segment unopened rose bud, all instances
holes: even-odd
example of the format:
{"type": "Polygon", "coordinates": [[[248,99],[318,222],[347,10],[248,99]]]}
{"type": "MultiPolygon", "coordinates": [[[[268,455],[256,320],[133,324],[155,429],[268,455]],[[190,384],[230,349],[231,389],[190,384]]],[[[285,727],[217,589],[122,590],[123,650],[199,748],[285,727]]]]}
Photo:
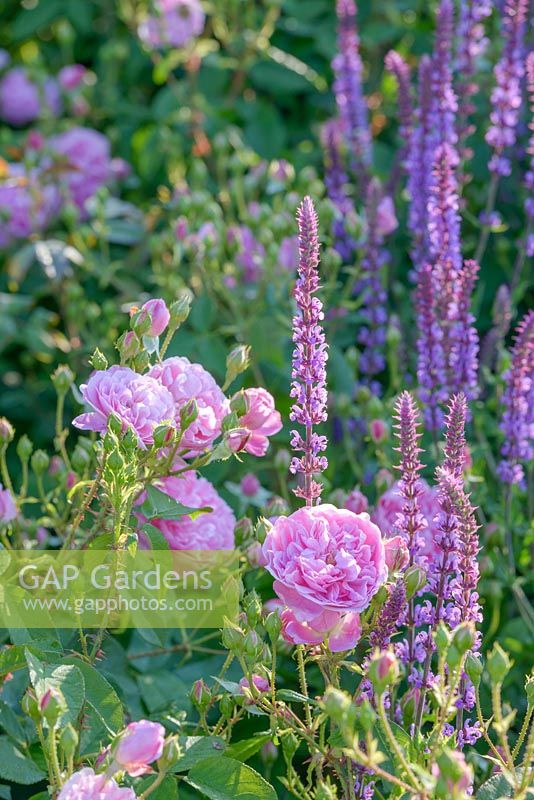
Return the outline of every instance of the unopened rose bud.
{"type": "Polygon", "coordinates": [[[423,569],[416,565],[408,568],[404,574],[404,578],[406,586],[406,591],[407,599],[410,599],[416,595],[426,585],[427,581],[426,575],[423,569]]]}
{"type": "Polygon", "coordinates": [[[66,365],[59,365],[52,375],[52,382],[58,394],[64,396],[70,389],[74,381],[75,376],[71,369],[66,365]]]}
{"type": "Polygon", "coordinates": [[[219,702],[219,706],[220,712],[223,717],[227,719],[231,717],[234,711],[236,703],[234,699],[230,695],[224,694],[221,698],[219,702]]]}
{"type": "Polygon", "coordinates": [[[487,657],[487,668],[491,679],[493,683],[498,684],[502,683],[504,679],[509,672],[513,663],[507,654],[497,642],[487,657]]]}
{"type": "Polygon", "coordinates": [[[263,644],[255,631],[248,631],[244,637],[243,646],[244,653],[252,659],[258,658],[262,650],[263,644]]]}
{"type": "Polygon", "coordinates": [[[167,771],[182,757],[183,753],[177,736],[170,736],[165,742],[161,758],[157,762],[159,771],[163,772],[167,771]]]}
{"type": "Polygon", "coordinates": [[[5,446],[13,440],[15,431],[13,427],[9,421],[3,416],[0,420],[0,446],[5,446]]]}
{"type": "Polygon", "coordinates": [[[240,391],[234,394],[230,400],[230,407],[231,411],[236,413],[238,417],[244,416],[247,412],[247,403],[245,395],[243,391],[240,391]]]}
{"type": "Polygon", "coordinates": [[[326,691],[323,698],[324,707],[327,714],[330,718],[336,722],[340,723],[351,707],[352,705],[352,698],[345,692],[333,687],[329,687],[326,691]]]}
{"type": "Polygon", "coordinates": [[[151,299],[143,305],[140,312],[140,316],[149,316],[151,323],[146,335],[155,337],[159,337],[166,329],[170,320],[170,313],[164,300],[162,299],[151,299]]]}
{"type": "Polygon", "coordinates": [[[284,516],[289,513],[289,509],[288,505],[284,499],[278,496],[272,496],[268,501],[265,506],[265,512],[267,516],[272,518],[275,517],[284,516]]]}
{"type": "Polygon", "coordinates": [[[440,622],[434,634],[434,640],[438,653],[443,656],[446,652],[450,644],[451,640],[450,632],[444,622],[440,622]]]}
{"type": "Polygon", "coordinates": [[[226,375],[223,390],[227,389],[232,384],[236,377],[246,370],[250,363],[250,347],[245,345],[239,345],[230,352],[226,360],[226,375]]]}
{"type": "Polygon", "coordinates": [[[271,641],[274,643],[278,641],[282,627],[282,621],[278,611],[272,611],[266,618],[263,623],[265,630],[271,641]]]}
{"type": "Polygon", "coordinates": [[[130,324],[131,328],[140,339],[147,334],[148,337],[152,324],[151,316],[135,307],[131,311],[131,317],[130,324]]]}
{"type": "Polygon", "coordinates": [[[252,521],[247,517],[242,517],[237,523],[234,529],[235,542],[237,546],[241,546],[244,542],[251,538],[254,529],[252,521]]]}
{"type": "Polygon", "coordinates": [[[245,447],[251,436],[251,432],[245,428],[235,428],[225,433],[224,440],[232,452],[237,453],[241,452],[245,447]]]}
{"type": "Polygon", "coordinates": [[[17,444],[16,450],[19,458],[22,462],[27,462],[32,454],[33,448],[33,444],[27,435],[24,434],[19,440],[17,444]]]}
{"type": "Polygon", "coordinates": [[[180,410],[180,429],[183,434],[196,420],[198,417],[199,409],[196,401],[192,399],[185,404],[180,410]]]}
{"type": "Polygon", "coordinates": [[[388,430],[386,425],[384,421],[380,419],[375,419],[370,421],[370,434],[372,439],[375,443],[379,443],[385,440],[387,436],[388,430]]]}
{"type": "Polygon", "coordinates": [[[191,702],[200,712],[204,712],[209,706],[211,702],[211,692],[202,678],[196,681],[193,685],[190,695],[191,702]]]}
{"type": "Polygon", "coordinates": [[[398,660],[392,651],[383,651],[377,653],[371,660],[368,670],[368,675],[376,691],[380,694],[390,685],[395,684],[399,675],[399,669],[398,660]]]}
{"type": "Polygon", "coordinates": [[[260,757],[262,761],[265,765],[272,765],[277,762],[278,756],[278,749],[272,741],[267,741],[260,751],[260,757]]]}
{"type": "Polygon", "coordinates": [[[170,423],[156,426],[153,432],[153,440],[155,448],[160,448],[170,444],[174,437],[176,430],[174,426],[170,423]]]}
{"type": "Polygon", "coordinates": [[[134,357],[132,366],[135,371],[141,374],[145,372],[150,365],[150,358],[149,354],[146,350],[142,350],[134,357]]]}
{"type": "Polygon", "coordinates": [[[249,625],[254,629],[260,620],[262,611],[262,605],[258,595],[254,590],[244,598],[243,606],[249,625]]]}
{"type": "Polygon", "coordinates": [[[475,688],[479,686],[484,667],[482,659],[479,655],[472,653],[468,653],[465,664],[465,671],[475,688]]]}
{"type": "Polygon", "coordinates": [[[104,354],[97,348],[96,348],[89,360],[90,365],[96,370],[106,370],[108,366],[108,361],[104,354]]]}
{"type": "Polygon", "coordinates": [[[60,745],[65,756],[69,758],[73,757],[76,751],[78,745],[79,739],[77,732],[71,724],[68,724],[62,731],[60,737],[60,745]]]}
{"type": "Polygon", "coordinates": [[[126,361],[132,359],[138,354],[141,347],[141,343],[138,337],[134,331],[130,330],[123,333],[116,343],[117,350],[119,351],[122,361],[126,361]]]}
{"type": "Polygon", "coordinates": [[[407,567],[410,557],[406,541],[402,536],[398,535],[390,539],[385,540],[384,542],[386,565],[391,573],[402,571],[407,567]]]}
{"type": "Polygon", "coordinates": [[[40,449],[34,452],[31,459],[31,466],[34,472],[38,476],[43,475],[47,470],[49,466],[50,459],[47,453],[40,449]]]}
{"type": "Polygon", "coordinates": [[[462,622],[455,630],[453,634],[453,644],[462,655],[472,648],[474,643],[475,635],[473,627],[469,622],[462,622]]]}
{"type": "Polygon", "coordinates": [[[38,702],[34,695],[27,690],[22,699],[21,706],[24,713],[31,719],[36,722],[40,720],[41,716],[38,702]]]}
{"type": "Polygon", "coordinates": [[[53,688],[49,688],[42,696],[39,701],[39,710],[41,714],[50,726],[54,726],[57,722],[60,716],[66,709],[66,705],[63,697],[59,691],[53,688]]]}
{"type": "Polygon", "coordinates": [[[169,306],[170,318],[170,325],[174,331],[184,322],[186,321],[189,315],[191,306],[191,297],[187,294],[183,294],[169,306]]]}
{"type": "Polygon", "coordinates": [[[530,709],[530,707],[534,706],[534,676],[532,675],[527,678],[525,685],[525,690],[527,699],[527,703],[530,709]]]}
{"type": "Polygon", "coordinates": [[[251,473],[247,473],[242,479],[240,483],[240,488],[243,494],[247,497],[253,497],[260,491],[261,485],[257,477],[251,473]]]}
{"type": "Polygon", "coordinates": [[[238,627],[227,622],[222,631],[222,645],[228,650],[234,652],[241,652],[243,648],[244,635],[242,630],[238,627]]]}

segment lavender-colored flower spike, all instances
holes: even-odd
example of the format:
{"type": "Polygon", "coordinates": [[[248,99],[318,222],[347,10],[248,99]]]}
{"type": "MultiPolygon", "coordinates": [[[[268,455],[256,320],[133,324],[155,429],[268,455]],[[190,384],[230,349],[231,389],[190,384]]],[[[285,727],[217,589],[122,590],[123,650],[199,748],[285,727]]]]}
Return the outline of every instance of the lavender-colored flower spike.
{"type": "Polygon", "coordinates": [[[379,182],[374,178],[368,186],[366,209],[366,236],[361,267],[362,276],[354,290],[362,297],[362,315],[365,325],[359,330],[358,341],[363,347],[360,362],[361,373],[368,379],[380,373],[385,367],[384,349],[386,337],[387,307],[387,296],[383,283],[383,268],[388,256],[381,246],[384,238],[379,226],[378,209],[382,194],[379,182]]]}
{"type": "Polygon", "coordinates": [[[460,0],[459,20],[457,28],[458,40],[455,64],[455,71],[458,77],[456,88],[459,103],[457,123],[457,130],[460,146],[462,161],[470,157],[471,153],[465,146],[466,139],[474,132],[474,127],[469,120],[475,109],[472,99],[477,91],[477,85],[474,79],[476,72],[476,62],[486,49],[488,41],[484,28],[484,20],[492,13],[493,0],[460,0]]]}
{"type": "Polygon", "coordinates": [[[502,400],[503,410],[500,428],[506,439],[500,450],[503,458],[499,465],[499,474],[502,480],[510,484],[524,484],[524,463],[534,459],[534,449],[531,436],[531,409],[529,405],[532,399],[532,387],[534,383],[534,310],[530,310],[522,320],[516,330],[510,369],[503,375],[506,384],[502,400]]]}
{"type": "Polygon", "coordinates": [[[432,60],[427,56],[423,56],[420,61],[418,75],[418,85],[419,105],[415,114],[416,123],[411,136],[409,153],[407,158],[408,190],[410,197],[408,224],[413,238],[412,261],[417,272],[428,260],[428,236],[427,213],[428,198],[432,176],[432,167],[434,156],[433,119],[432,114],[432,60]]]}
{"type": "Polygon", "coordinates": [[[304,499],[309,507],[320,497],[322,486],[313,479],[313,475],[327,468],[327,458],[319,454],[326,450],[327,438],[314,432],[313,427],[327,420],[327,401],[326,378],[327,347],[321,322],[324,316],[321,301],[315,295],[319,287],[318,263],[319,259],[318,218],[311,198],[305,197],[298,210],[297,217],[299,232],[299,255],[298,276],[294,291],[298,311],[293,320],[293,339],[295,346],[293,353],[292,385],[290,395],[294,400],[290,414],[290,420],[302,425],[305,431],[304,437],[297,431],[292,431],[291,445],[294,450],[303,454],[292,459],[290,470],[293,474],[300,473],[304,476],[304,483],[295,490],[296,495],[304,499]]]}
{"type": "Polygon", "coordinates": [[[350,151],[349,155],[350,165],[358,177],[365,183],[367,169],[371,162],[371,140],[366,103],[362,87],[362,63],[359,50],[359,39],[357,31],[357,8],[354,0],[337,0],[338,34],[338,52],[332,64],[335,75],[334,92],[340,118],[343,124],[345,138],[350,151]]]}
{"type": "Polygon", "coordinates": [[[457,156],[453,147],[446,143],[439,146],[435,153],[433,173],[428,202],[428,226],[431,258],[435,261],[440,261],[443,266],[449,261],[454,274],[461,269],[460,223],[458,189],[455,174],[455,168],[457,161],[457,156]]]}
{"type": "Polygon", "coordinates": [[[457,99],[452,86],[452,44],[454,21],[454,6],[452,0],[441,0],[437,16],[436,35],[432,63],[433,114],[436,127],[436,143],[443,145],[448,144],[452,149],[456,144],[457,140],[456,127],[457,99]]]}
{"type": "Polygon", "coordinates": [[[433,270],[431,264],[427,264],[419,271],[416,298],[417,322],[418,328],[417,351],[418,355],[417,372],[420,399],[425,405],[425,420],[427,427],[431,430],[437,430],[442,427],[443,416],[440,406],[446,399],[446,371],[443,344],[443,334],[436,315],[436,302],[433,278],[433,270]]]}
{"type": "Polygon", "coordinates": [[[338,215],[333,223],[334,246],[344,261],[349,261],[354,253],[355,243],[353,239],[347,232],[345,226],[345,219],[349,216],[354,214],[354,209],[352,201],[347,193],[348,177],[344,169],[342,153],[342,132],[339,120],[330,120],[324,125],[322,138],[325,157],[325,183],[328,196],[335,208],[338,215]]]}
{"type": "Polygon", "coordinates": [[[474,399],[478,394],[478,365],[479,337],[475,325],[475,318],[471,311],[472,298],[479,268],[477,262],[473,260],[466,260],[457,278],[456,297],[453,307],[454,311],[450,334],[451,343],[450,358],[450,378],[451,388],[455,391],[463,391],[469,399],[474,399]]]}
{"type": "Polygon", "coordinates": [[[420,434],[420,417],[417,405],[413,397],[409,392],[405,391],[400,395],[395,404],[395,425],[396,433],[399,443],[397,450],[400,454],[400,463],[397,468],[401,474],[399,489],[404,501],[402,512],[396,522],[396,527],[406,537],[410,558],[410,565],[416,563],[419,555],[419,534],[425,526],[425,520],[420,510],[419,498],[423,491],[420,475],[423,466],[420,460],[421,449],[419,446],[420,434]]]}
{"type": "Polygon", "coordinates": [[[525,209],[527,220],[526,243],[526,253],[528,257],[534,256],[534,235],[532,232],[534,221],[534,50],[528,54],[526,61],[527,86],[530,102],[531,119],[529,123],[529,127],[531,132],[528,145],[528,153],[530,157],[530,163],[529,168],[526,173],[524,181],[528,194],[525,204],[525,209]]]}
{"type": "Polygon", "coordinates": [[[409,66],[399,53],[392,50],[385,56],[385,63],[386,69],[394,75],[397,81],[398,87],[398,99],[400,130],[400,134],[403,144],[400,156],[401,162],[406,169],[407,165],[405,161],[409,152],[411,138],[413,126],[413,113],[414,115],[411,87],[411,70],[409,66]]]}
{"type": "Polygon", "coordinates": [[[501,57],[494,69],[495,85],[491,95],[492,110],[490,114],[491,124],[486,134],[486,140],[493,149],[493,154],[489,166],[490,170],[497,175],[509,175],[511,168],[510,160],[505,155],[506,149],[515,145],[521,105],[521,83],[524,73],[524,55],[523,50],[528,4],[528,0],[508,0],[505,4],[502,23],[504,46],[501,57]]]}
{"type": "Polygon", "coordinates": [[[456,477],[460,477],[464,474],[466,449],[465,431],[465,427],[467,416],[467,401],[464,393],[459,393],[451,398],[446,419],[446,431],[444,452],[445,456],[443,468],[456,477]]]}

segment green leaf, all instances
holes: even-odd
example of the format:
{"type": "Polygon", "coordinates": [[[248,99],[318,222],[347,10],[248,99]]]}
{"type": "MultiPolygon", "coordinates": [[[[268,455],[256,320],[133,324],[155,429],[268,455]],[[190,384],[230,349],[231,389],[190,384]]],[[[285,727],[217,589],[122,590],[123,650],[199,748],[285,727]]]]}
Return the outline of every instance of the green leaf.
{"type": "Polygon", "coordinates": [[[124,713],[122,704],[116,692],[109,682],[92,666],[76,658],[66,659],[66,663],[74,666],[82,673],[85,684],[85,693],[86,709],[82,739],[82,752],[90,752],[92,746],[113,736],[124,727],[124,713]]]}
{"type": "Polygon", "coordinates": [[[32,760],[23,755],[17,747],[10,741],[6,737],[0,736],[0,778],[20,784],[25,785],[33,784],[45,779],[46,775],[32,760]]]}
{"type": "Polygon", "coordinates": [[[479,789],[476,794],[476,800],[498,800],[501,798],[512,798],[512,788],[509,783],[503,775],[495,775],[484,783],[479,789]]]}
{"type": "Polygon", "coordinates": [[[169,550],[169,543],[165,537],[159,529],[149,523],[147,523],[142,526],[142,530],[149,540],[153,550],[169,550]]]}
{"type": "MultiPolygon", "coordinates": [[[[178,800],[178,793],[177,780],[171,776],[166,776],[162,782],[154,791],[150,792],[150,797],[154,800],[178,800]]],[[[136,786],[137,796],[140,797],[154,782],[157,778],[157,776],[150,776],[145,778],[136,786]]]]}
{"type": "Polygon", "coordinates": [[[217,736],[192,736],[188,737],[180,737],[178,742],[183,753],[182,757],[176,762],[172,769],[173,772],[186,772],[200,762],[209,758],[223,755],[226,745],[223,739],[217,736]]]}
{"type": "Polygon", "coordinates": [[[53,688],[61,692],[67,704],[67,709],[59,721],[62,726],[69,724],[76,725],[85,700],[85,688],[83,676],[77,666],[64,664],[58,665],[49,665],[42,662],[28,650],[26,656],[30,673],[30,679],[38,698],[42,697],[48,689],[53,688]]]}
{"type": "Polygon", "coordinates": [[[16,18],[11,28],[12,37],[17,41],[28,38],[34,34],[40,29],[48,25],[56,19],[62,12],[62,0],[42,0],[42,2],[35,4],[35,8],[22,10],[16,18]]]}
{"type": "Polygon", "coordinates": [[[7,703],[0,701],[0,724],[5,732],[13,739],[22,744],[25,743],[26,739],[25,733],[21,722],[15,712],[7,703]]]}
{"type": "Polygon", "coordinates": [[[272,736],[270,732],[256,734],[254,737],[235,742],[227,748],[225,755],[243,762],[254,756],[266,743],[270,741],[272,736]]]}
{"type": "Polygon", "coordinates": [[[212,507],[193,508],[189,508],[174,500],[161,490],[153,486],[148,486],[146,491],[148,496],[140,507],[140,511],[148,520],[159,519],[175,520],[187,515],[194,520],[200,515],[212,511],[212,507]]]}
{"type": "Polygon", "coordinates": [[[283,689],[277,692],[277,699],[292,702],[309,703],[313,705],[317,705],[316,701],[296,691],[283,689]]]}
{"type": "Polygon", "coordinates": [[[277,795],[274,788],[258,773],[250,767],[234,759],[224,757],[220,758],[212,757],[199,762],[189,773],[184,780],[211,800],[277,800],[277,795]]]}

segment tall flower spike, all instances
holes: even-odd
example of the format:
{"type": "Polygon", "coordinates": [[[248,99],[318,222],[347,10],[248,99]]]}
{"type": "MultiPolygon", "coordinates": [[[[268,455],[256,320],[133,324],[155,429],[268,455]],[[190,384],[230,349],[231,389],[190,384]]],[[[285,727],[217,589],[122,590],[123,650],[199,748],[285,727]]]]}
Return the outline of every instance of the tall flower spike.
{"type": "Polygon", "coordinates": [[[445,456],[443,467],[454,476],[461,477],[464,471],[466,450],[465,429],[467,413],[467,402],[464,393],[459,393],[451,398],[448,411],[446,418],[446,423],[445,446],[444,450],[445,456]]]}
{"type": "Polygon", "coordinates": [[[411,68],[398,52],[392,50],[385,56],[385,65],[387,70],[395,76],[398,86],[398,103],[400,127],[400,134],[403,144],[400,156],[401,163],[406,170],[407,167],[406,160],[409,150],[413,126],[413,104],[411,88],[411,68]]]}
{"type": "Polygon", "coordinates": [[[415,113],[416,121],[410,140],[410,146],[407,160],[408,188],[410,203],[408,222],[413,241],[411,255],[415,270],[420,270],[429,258],[427,212],[428,199],[432,175],[432,168],[434,152],[434,142],[432,132],[432,87],[431,83],[432,69],[432,62],[429,56],[423,56],[420,61],[418,73],[418,87],[419,105],[415,113]]]}
{"type": "Polygon", "coordinates": [[[471,311],[472,298],[479,268],[477,262],[473,260],[466,260],[457,279],[456,296],[451,333],[450,371],[451,381],[451,388],[455,391],[464,391],[468,399],[474,399],[478,393],[478,365],[479,337],[475,325],[475,318],[471,311]]]}
{"type": "MultiPolygon", "coordinates": [[[[452,149],[457,143],[456,127],[457,99],[452,86],[452,43],[454,23],[454,6],[452,0],[441,0],[438,11],[436,29],[436,33],[432,63],[433,110],[436,127],[436,143],[441,145],[448,144],[452,149]]],[[[456,155],[455,166],[458,160],[456,155]]]]}
{"type": "Polygon", "coordinates": [[[425,421],[429,430],[438,430],[442,424],[442,412],[440,406],[446,399],[446,374],[443,344],[443,335],[436,316],[436,302],[432,266],[428,263],[419,271],[416,298],[417,324],[418,328],[417,349],[418,358],[417,363],[417,374],[420,400],[425,404],[425,421]]]}
{"type": "Polygon", "coordinates": [[[419,549],[418,544],[418,535],[425,526],[425,520],[420,511],[419,497],[422,493],[422,486],[420,478],[420,473],[423,467],[420,458],[421,449],[418,444],[421,437],[419,413],[415,400],[409,392],[405,391],[400,395],[395,404],[395,428],[399,443],[397,450],[400,454],[400,463],[398,467],[401,474],[399,489],[404,501],[402,512],[397,522],[397,528],[406,536],[410,558],[410,565],[416,562],[419,549]]]}
{"type": "Polygon", "coordinates": [[[292,385],[290,395],[294,400],[290,414],[290,420],[303,426],[305,432],[303,437],[298,431],[292,431],[291,445],[295,451],[303,454],[292,459],[290,470],[293,474],[301,473],[304,479],[303,484],[294,491],[297,496],[305,499],[307,506],[312,506],[321,495],[322,486],[314,480],[313,475],[327,469],[327,457],[319,455],[326,450],[327,440],[325,436],[320,436],[313,430],[316,425],[326,421],[327,416],[326,364],[328,355],[324,332],[321,323],[324,317],[322,303],[315,295],[319,287],[318,264],[319,260],[318,219],[311,197],[305,197],[298,210],[297,217],[299,232],[299,253],[298,276],[294,291],[298,311],[293,320],[293,339],[295,346],[293,353],[292,385]]]}
{"type": "Polygon", "coordinates": [[[384,288],[383,270],[388,255],[382,246],[384,238],[380,230],[378,216],[379,205],[382,195],[380,183],[374,178],[368,186],[366,209],[366,238],[364,244],[364,253],[361,264],[362,275],[355,288],[355,292],[361,295],[364,325],[359,332],[358,340],[363,346],[360,362],[360,370],[367,380],[383,371],[385,365],[384,349],[386,337],[387,309],[387,294],[384,288]]]}
{"type": "Polygon", "coordinates": [[[500,428],[505,437],[501,450],[503,458],[499,465],[499,474],[502,480],[510,484],[524,484],[524,463],[534,459],[534,449],[531,436],[531,409],[529,405],[532,398],[532,387],[534,383],[534,310],[530,310],[517,327],[510,368],[503,376],[506,382],[502,400],[503,410],[500,428]]]}
{"type": "Polygon", "coordinates": [[[534,256],[534,235],[533,231],[534,217],[534,50],[528,54],[526,61],[527,85],[530,103],[531,118],[529,123],[530,135],[528,146],[528,153],[530,157],[530,161],[529,168],[526,173],[524,182],[527,190],[527,198],[525,202],[525,209],[527,221],[526,243],[526,253],[528,257],[534,256]]]}
{"type": "Polygon", "coordinates": [[[458,98],[458,106],[457,130],[462,160],[469,158],[472,153],[465,147],[466,140],[475,131],[470,119],[475,109],[472,99],[477,91],[477,84],[475,78],[477,61],[486,49],[488,42],[484,28],[484,19],[491,15],[494,0],[460,0],[460,8],[458,26],[458,40],[455,64],[455,72],[458,77],[456,85],[456,91],[458,98]]]}
{"type": "Polygon", "coordinates": [[[362,182],[366,183],[366,173],[371,161],[371,140],[366,103],[362,87],[362,63],[359,50],[359,39],[357,29],[357,8],[354,0],[337,0],[336,6],[338,21],[338,52],[332,64],[335,75],[334,92],[340,118],[343,124],[345,138],[350,151],[349,160],[351,168],[362,182]]]}
{"type": "Polygon", "coordinates": [[[328,196],[336,209],[337,215],[333,222],[334,246],[344,261],[349,261],[355,249],[354,239],[346,232],[345,221],[347,217],[354,214],[354,209],[352,201],[347,193],[348,177],[344,169],[342,153],[342,133],[340,120],[329,120],[323,127],[322,138],[325,157],[325,183],[328,196]]]}
{"type": "Polygon", "coordinates": [[[428,202],[428,226],[431,256],[433,261],[439,261],[443,264],[449,262],[455,273],[459,272],[461,265],[459,198],[455,170],[457,159],[456,153],[450,145],[445,143],[436,148],[433,164],[433,171],[428,202]]]}
{"type": "Polygon", "coordinates": [[[507,0],[504,7],[502,23],[504,46],[501,57],[494,69],[495,85],[491,95],[490,126],[486,134],[486,140],[493,149],[493,155],[489,164],[489,170],[498,175],[508,175],[511,170],[511,162],[504,152],[515,144],[521,106],[521,83],[524,73],[523,49],[528,6],[528,0],[507,0]]]}

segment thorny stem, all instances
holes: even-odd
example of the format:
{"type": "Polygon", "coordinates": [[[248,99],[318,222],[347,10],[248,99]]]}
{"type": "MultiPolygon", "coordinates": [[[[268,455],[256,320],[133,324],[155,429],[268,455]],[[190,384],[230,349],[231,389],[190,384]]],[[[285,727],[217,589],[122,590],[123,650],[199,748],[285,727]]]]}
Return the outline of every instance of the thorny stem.
{"type": "Polygon", "coordinates": [[[379,719],[390,744],[405,772],[408,776],[413,785],[418,787],[418,782],[406,758],[404,753],[397,740],[391,728],[384,705],[384,694],[382,693],[378,699],[377,708],[379,719]]]}
{"type": "MultiPolygon", "coordinates": [[[[296,647],[297,653],[297,658],[299,677],[302,694],[307,698],[309,698],[305,671],[304,654],[304,649],[302,645],[296,647]]],[[[308,701],[304,703],[306,722],[309,729],[312,729],[312,718],[310,705],[308,701]]]]}

